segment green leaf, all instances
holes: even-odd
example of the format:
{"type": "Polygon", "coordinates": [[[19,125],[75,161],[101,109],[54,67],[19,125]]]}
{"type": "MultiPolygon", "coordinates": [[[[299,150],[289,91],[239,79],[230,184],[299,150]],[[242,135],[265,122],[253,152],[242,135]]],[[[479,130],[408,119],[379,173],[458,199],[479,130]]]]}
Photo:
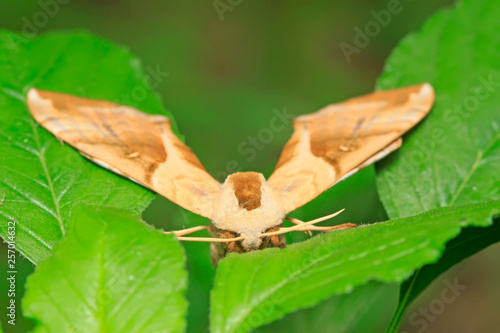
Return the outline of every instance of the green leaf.
{"type": "Polygon", "coordinates": [[[433,16],[419,33],[409,36],[402,41],[387,61],[384,73],[379,82],[379,87],[386,89],[422,82],[430,82],[436,90],[436,102],[430,114],[405,141],[398,154],[394,154],[381,171],[377,180],[380,197],[390,218],[414,215],[438,207],[500,199],[500,100],[500,69],[498,65],[500,48],[500,19],[500,7],[498,3],[486,0],[466,0],[450,10],[443,11],[433,16]]]}
{"type": "Polygon", "coordinates": [[[26,315],[35,319],[38,324],[35,332],[180,332],[184,331],[187,303],[184,297],[187,286],[187,275],[184,268],[184,252],[175,237],[163,234],[142,222],[137,214],[129,211],[102,206],[78,205],[73,212],[67,237],[59,243],[50,257],[38,265],[35,273],[28,278],[26,295],[23,301],[23,310],[26,315]]]}
{"type": "Polygon", "coordinates": [[[492,226],[486,227],[470,227],[463,230],[459,236],[448,242],[442,257],[435,263],[427,265],[418,270],[407,280],[401,285],[400,292],[399,303],[388,330],[396,333],[405,310],[414,299],[429,285],[440,275],[457,263],[495,243],[500,241],[500,220],[496,218],[492,226]]]}
{"type": "Polygon", "coordinates": [[[285,249],[271,249],[249,253],[244,255],[230,255],[220,262],[211,299],[211,324],[212,332],[246,332],[254,328],[273,321],[292,311],[313,305],[333,295],[351,292],[353,288],[374,280],[385,282],[402,282],[416,269],[439,258],[447,241],[455,237],[464,226],[487,226],[491,224],[491,217],[500,214],[500,200],[460,207],[441,208],[419,215],[336,232],[331,232],[302,243],[294,244],[285,249]]]}
{"type": "Polygon", "coordinates": [[[52,135],[39,126],[30,115],[26,106],[25,95],[28,89],[32,87],[74,94],[85,97],[103,99],[131,105],[147,112],[169,114],[165,112],[157,95],[151,92],[149,84],[159,84],[154,77],[161,77],[161,73],[151,74],[157,69],[149,69],[147,76],[138,61],[126,49],[83,32],[49,34],[29,40],[7,31],[0,31],[0,125],[0,199],[6,195],[0,210],[0,236],[5,238],[7,234],[7,221],[16,221],[16,248],[34,263],[38,263],[49,255],[52,248],[64,235],[68,218],[74,205],[81,202],[107,205],[141,211],[153,200],[153,193],[130,181],[94,165],[69,146],[63,145],[52,135]]]}
{"type": "MultiPolygon", "coordinates": [[[[431,18],[421,31],[404,39],[387,61],[384,74],[379,81],[379,87],[387,89],[427,81],[433,85],[437,94],[435,106],[428,117],[406,140],[399,152],[383,162],[377,181],[380,196],[389,216],[393,218],[413,215],[433,208],[500,199],[500,133],[499,129],[500,121],[500,70],[498,66],[500,39],[498,32],[500,28],[500,7],[497,3],[485,0],[472,1],[467,0],[457,4],[454,8],[439,13],[431,18]]],[[[435,264],[418,271],[401,287],[400,302],[390,325],[389,332],[395,332],[406,308],[414,298],[438,276],[448,268],[490,244],[493,240],[488,238],[488,229],[475,231],[483,235],[476,239],[466,239],[477,235],[468,232],[449,244],[442,260],[435,264]]]]}
{"type": "Polygon", "coordinates": [[[390,318],[390,313],[386,310],[392,308],[396,305],[398,286],[391,284],[385,284],[372,282],[354,289],[352,293],[339,295],[330,298],[311,308],[301,310],[290,314],[277,321],[263,327],[256,329],[254,333],[264,333],[285,332],[290,333],[317,332],[354,333],[379,332],[385,329],[387,323],[390,318]]]}
{"type": "Polygon", "coordinates": [[[402,285],[402,290],[410,289],[408,301],[412,300],[439,275],[461,261],[465,258],[473,255],[487,247],[495,243],[500,241],[500,220],[496,219],[490,227],[472,227],[466,228],[461,232],[459,236],[447,243],[445,251],[443,255],[438,262],[424,266],[419,272],[419,278],[407,281],[402,285]],[[413,288],[408,288],[411,283],[413,288]]]}

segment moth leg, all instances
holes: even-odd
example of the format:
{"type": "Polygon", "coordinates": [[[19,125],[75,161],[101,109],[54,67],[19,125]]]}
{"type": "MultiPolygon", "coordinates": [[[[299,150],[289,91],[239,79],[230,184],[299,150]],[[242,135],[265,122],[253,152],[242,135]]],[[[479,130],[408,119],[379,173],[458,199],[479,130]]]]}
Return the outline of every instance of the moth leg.
{"type": "Polygon", "coordinates": [[[282,235],[274,235],[270,237],[271,241],[275,247],[284,248],[286,245],[285,240],[287,239],[284,237],[279,237],[282,235]]]}
{"type": "MultiPolygon", "coordinates": [[[[356,227],[359,225],[352,223],[345,223],[343,224],[330,227],[326,227],[330,230],[340,230],[352,228],[356,227]]],[[[319,226],[318,228],[320,228],[319,226]]]]}
{"type": "Polygon", "coordinates": [[[217,264],[221,258],[221,254],[219,250],[219,249],[215,243],[211,243],[210,246],[210,256],[212,264],[215,268],[217,265],[217,264]]]}
{"type": "MultiPolygon", "coordinates": [[[[231,252],[236,252],[236,242],[229,242],[227,245],[230,253],[231,252]]],[[[231,232],[225,231],[224,236],[224,238],[233,238],[234,236],[231,232]]]]}

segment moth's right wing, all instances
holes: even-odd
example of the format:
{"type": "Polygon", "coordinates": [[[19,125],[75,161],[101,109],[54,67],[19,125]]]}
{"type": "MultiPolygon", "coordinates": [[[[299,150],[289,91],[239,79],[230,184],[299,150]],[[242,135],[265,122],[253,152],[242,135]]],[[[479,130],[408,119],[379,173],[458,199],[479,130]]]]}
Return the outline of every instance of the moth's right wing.
{"type": "Polygon", "coordinates": [[[301,116],[294,120],[294,133],[284,148],[275,170],[268,181],[271,186],[281,192],[285,201],[285,209],[289,212],[305,204],[336,183],[390,153],[401,145],[401,136],[414,126],[428,114],[434,102],[434,90],[428,83],[391,90],[379,91],[363,96],[357,97],[340,103],[330,105],[314,113],[301,116]]]}
{"type": "Polygon", "coordinates": [[[160,115],[149,115],[128,106],[119,105],[105,101],[92,100],[53,92],[31,89],[27,97],[29,110],[37,122],[61,140],[70,144],[95,163],[141,184],[162,195],[181,206],[193,212],[211,218],[213,196],[219,191],[221,184],[211,177],[194,154],[172,131],[169,119],[160,115]]]}

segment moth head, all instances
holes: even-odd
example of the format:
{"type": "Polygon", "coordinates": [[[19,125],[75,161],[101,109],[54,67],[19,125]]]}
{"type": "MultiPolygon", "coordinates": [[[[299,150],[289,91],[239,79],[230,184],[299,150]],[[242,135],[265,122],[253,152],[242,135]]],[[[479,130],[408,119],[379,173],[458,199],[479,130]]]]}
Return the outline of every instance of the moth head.
{"type": "Polygon", "coordinates": [[[258,248],[263,240],[258,236],[271,228],[282,224],[286,213],[281,194],[270,186],[262,174],[254,172],[240,172],[229,175],[226,179],[219,193],[214,199],[212,222],[216,228],[232,232],[244,237],[241,244],[248,249],[258,248]]]}

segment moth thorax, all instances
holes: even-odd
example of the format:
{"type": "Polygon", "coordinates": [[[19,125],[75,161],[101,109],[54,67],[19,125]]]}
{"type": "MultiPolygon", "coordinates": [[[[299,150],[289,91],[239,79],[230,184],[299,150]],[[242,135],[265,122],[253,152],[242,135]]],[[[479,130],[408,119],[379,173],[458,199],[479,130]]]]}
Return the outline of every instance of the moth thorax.
{"type": "Polygon", "coordinates": [[[285,216],[285,210],[281,195],[268,184],[262,174],[254,172],[242,172],[229,175],[223,185],[221,190],[214,200],[212,222],[216,228],[233,232],[245,237],[241,244],[246,248],[258,248],[261,242],[260,234],[271,228],[281,224],[285,216]]]}

